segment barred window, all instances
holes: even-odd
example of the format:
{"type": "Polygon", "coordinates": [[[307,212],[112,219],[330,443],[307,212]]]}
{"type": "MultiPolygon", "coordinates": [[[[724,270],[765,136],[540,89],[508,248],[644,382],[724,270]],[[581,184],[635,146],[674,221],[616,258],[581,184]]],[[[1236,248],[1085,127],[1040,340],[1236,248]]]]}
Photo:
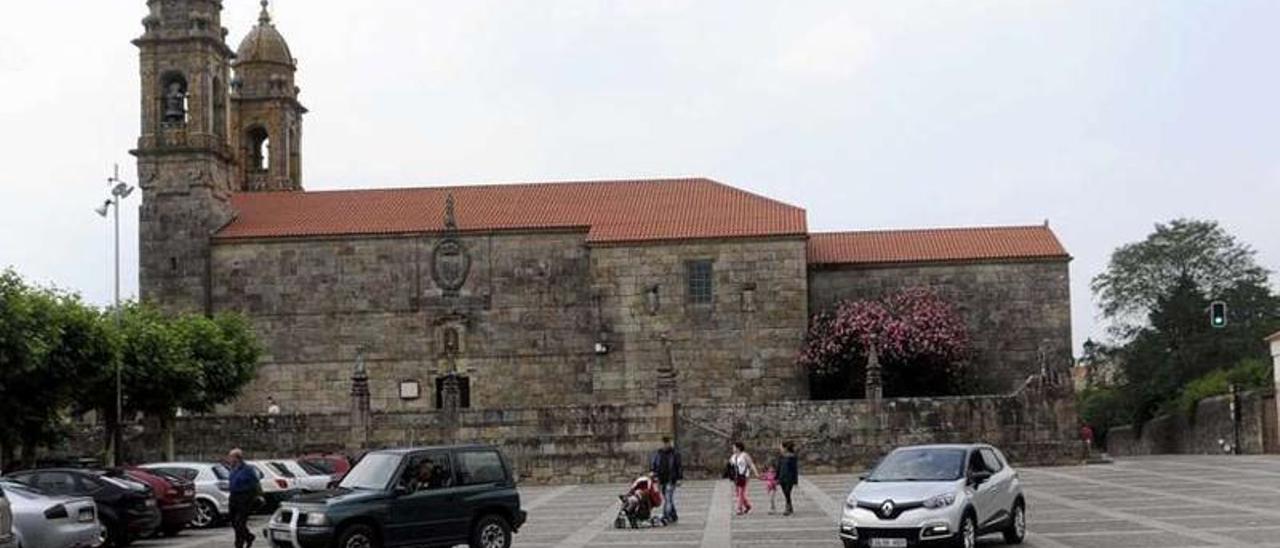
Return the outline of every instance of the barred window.
{"type": "Polygon", "coordinates": [[[712,260],[693,260],[686,263],[688,287],[688,299],[690,303],[704,304],[714,302],[712,260]]]}

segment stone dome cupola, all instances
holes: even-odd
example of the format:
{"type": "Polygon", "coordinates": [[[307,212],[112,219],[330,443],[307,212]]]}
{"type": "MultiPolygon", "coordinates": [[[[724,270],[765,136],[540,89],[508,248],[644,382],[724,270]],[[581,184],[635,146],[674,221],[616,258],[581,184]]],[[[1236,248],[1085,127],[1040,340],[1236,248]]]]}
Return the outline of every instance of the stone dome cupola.
{"type": "Polygon", "coordinates": [[[268,8],[269,4],[268,0],[261,0],[262,9],[258,22],[242,41],[237,51],[237,64],[269,63],[291,67],[296,67],[296,63],[291,54],[288,44],[272,22],[268,8]]]}

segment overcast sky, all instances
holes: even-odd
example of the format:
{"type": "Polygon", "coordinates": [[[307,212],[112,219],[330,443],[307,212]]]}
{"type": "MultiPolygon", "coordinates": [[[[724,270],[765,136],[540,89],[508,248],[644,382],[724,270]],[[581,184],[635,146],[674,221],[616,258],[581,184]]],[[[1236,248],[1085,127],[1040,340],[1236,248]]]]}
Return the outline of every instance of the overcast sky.
{"type": "MultiPolygon", "coordinates": [[[[272,13],[300,62],[301,99],[308,108],[303,141],[305,188],[324,189],[516,181],[703,175],[805,207],[812,230],[1042,223],[1046,218],[1070,252],[1075,344],[1102,332],[1088,284],[1117,245],[1143,238],[1156,222],[1184,215],[1215,219],[1257,249],[1266,267],[1280,269],[1280,107],[1280,74],[1273,59],[1280,48],[1280,2],[1070,1],[861,2],[649,1],[620,2],[376,0],[352,1],[276,0],[272,13]]],[[[110,225],[91,211],[107,193],[106,178],[114,161],[132,182],[139,107],[137,50],[128,41],[141,33],[144,0],[60,0],[9,3],[0,14],[0,266],[11,265],[30,278],[77,291],[96,304],[110,301],[110,225]]],[[[137,292],[136,194],[123,210],[124,296],[137,292]]],[[[223,0],[232,48],[257,19],[257,0],[223,0]]]]}

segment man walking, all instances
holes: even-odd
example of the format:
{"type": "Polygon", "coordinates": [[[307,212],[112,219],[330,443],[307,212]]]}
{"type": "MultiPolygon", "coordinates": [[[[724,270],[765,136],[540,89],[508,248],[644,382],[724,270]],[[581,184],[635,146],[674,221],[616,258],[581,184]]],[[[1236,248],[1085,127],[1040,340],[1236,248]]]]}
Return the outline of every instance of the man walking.
{"type": "Polygon", "coordinates": [[[675,504],[675,492],[678,484],[683,478],[680,454],[674,447],[670,437],[662,437],[662,447],[653,456],[651,460],[651,472],[656,475],[661,488],[663,499],[663,518],[669,523],[674,523],[678,521],[678,515],[675,504]]]}
{"type": "Polygon", "coordinates": [[[230,519],[235,535],[235,548],[250,548],[256,538],[249,529],[247,523],[254,506],[260,490],[260,483],[253,467],[245,463],[241,449],[235,448],[228,453],[228,465],[230,469],[230,474],[228,479],[230,496],[229,505],[230,519]]]}

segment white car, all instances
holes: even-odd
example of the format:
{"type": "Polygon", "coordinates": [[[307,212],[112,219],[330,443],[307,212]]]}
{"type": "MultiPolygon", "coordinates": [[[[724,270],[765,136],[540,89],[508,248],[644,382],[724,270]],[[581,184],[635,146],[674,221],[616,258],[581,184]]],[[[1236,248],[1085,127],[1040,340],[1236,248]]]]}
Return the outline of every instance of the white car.
{"type": "Polygon", "coordinates": [[[85,548],[100,545],[103,535],[94,500],[86,497],[68,497],[50,494],[26,485],[10,482],[0,482],[0,489],[4,490],[11,505],[13,518],[12,524],[18,546],[36,548],[85,548]]]}
{"type": "Polygon", "coordinates": [[[961,548],[974,548],[979,536],[991,533],[1002,533],[1007,544],[1020,544],[1026,533],[1025,500],[1018,475],[999,451],[990,445],[973,444],[969,445],[930,445],[899,448],[889,453],[847,496],[838,534],[847,548],[891,548],[913,546],[924,543],[941,543],[961,548]]]}
{"type": "Polygon", "coordinates": [[[298,489],[308,492],[326,491],[331,480],[331,476],[318,471],[310,470],[296,460],[291,459],[267,460],[268,465],[283,476],[293,480],[298,489]]]}
{"type": "Polygon", "coordinates": [[[2,487],[0,487],[0,548],[15,548],[17,545],[17,539],[12,527],[13,518],[11,508],[11,504],[5,495],[2,487]]]}
{"type": "Polygon", "coordinates": [[[268,461],[255,461],[244,461],[254,468],[259,478],[262,495],[265,500],[265,506],[257,510],[260,512],[272,514],[282,501],[291,498],[301,490],[294,479],[285,476],[275,468],[269,465],[268,461]]]}
{"type": "Polygon", "coordinates": [[[165,473],[185,479],[194,483],[196,490],[196,513],[191,523],[193,527],[200,528],[214,527],[222,523],[229,515],[229,471],[223,464],[217,463],[185,462],[143,464],[141,468],[165,473]]]}

